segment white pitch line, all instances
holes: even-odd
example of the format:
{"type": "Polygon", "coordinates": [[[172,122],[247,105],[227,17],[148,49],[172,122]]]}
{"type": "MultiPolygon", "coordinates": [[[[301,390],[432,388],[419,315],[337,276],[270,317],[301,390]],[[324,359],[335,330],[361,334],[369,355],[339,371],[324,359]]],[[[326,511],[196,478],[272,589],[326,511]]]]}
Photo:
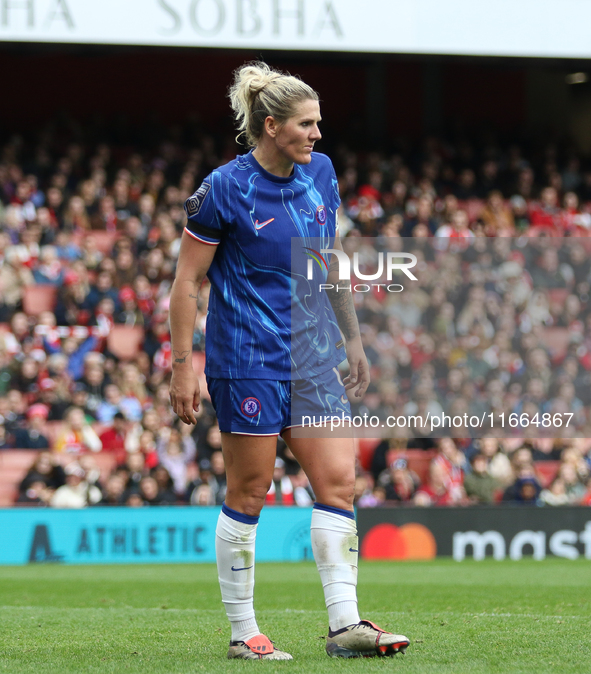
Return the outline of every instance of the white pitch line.
{"type": "MultiPolygon", "coordinates": [[[[547,620],[590,620],[591,616],[579,615],[555,615],[520,613],[462,613],[450,611],[422,612],[412,611],[377,611],[380,615],[389,616],[387,615],[402,616],[407,618],[428,617],[436,619],[441,616],[469,617],[474,618],[509,618],[547,620]]],[[[61,610],[70,612],[99,611],[127,611],[173,613],[182,613],[224,615],[217,609],[177,608],[147,607],[133,607],[127,606],[119,607],[107,606],[83,607],[18,606],[0,606],[0,610],[33,610],[37,611],[52,610],[61,610]]],[[[287,609],[259,609],[259,613],[270,614],[284,614],[288,613],[299,614],[326,614],[325,610],[317,610],[295,609],[285,608],[287,609]]]]}

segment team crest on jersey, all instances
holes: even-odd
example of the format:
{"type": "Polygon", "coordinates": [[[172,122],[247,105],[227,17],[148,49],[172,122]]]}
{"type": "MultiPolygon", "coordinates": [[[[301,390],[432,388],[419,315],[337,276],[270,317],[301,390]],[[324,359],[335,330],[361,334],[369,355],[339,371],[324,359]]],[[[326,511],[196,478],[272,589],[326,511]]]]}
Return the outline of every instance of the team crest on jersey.
{"type": "Polygon", "coordinates": [[[210,184],[204,182],[196,192],[192,196],[187,199],[186,205],[188,216],[191,217],[198,214],[207,195],[211,188],[210,184]]]}
{"type": "Polygon", "coordinates": [[[327,213],[326,209],[324,205],[321,205],[317,207],[316,212],[316,218],[317,222],[321,225],[325,225],[326,223],[327,217],[327,213]]]}
{"type": "Polygon", "coordinates": [[[253,397],[247,397],[242,401],[241,406],[242,413],[248,417],[252,417],[256,416],[260,413],[261,409],[261,403],[257,398],[253,397]]]}

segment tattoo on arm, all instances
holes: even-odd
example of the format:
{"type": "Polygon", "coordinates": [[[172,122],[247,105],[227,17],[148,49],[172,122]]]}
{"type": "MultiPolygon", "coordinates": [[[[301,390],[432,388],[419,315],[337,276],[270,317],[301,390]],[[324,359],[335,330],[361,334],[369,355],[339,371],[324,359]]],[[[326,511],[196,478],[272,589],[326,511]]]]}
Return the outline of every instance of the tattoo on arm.
{"type": "Polygon", "coordinates": [[[199,298],[198,296],[191,294],[189,294],[189,298],[194,299],[198,302],[199,298]]]}
{"type": "Polygon", "coordinates": [[[352,339],[359,335],[359,327],[353,301],[352,295],[349,289],[350,285],[347,285],[345,281],[339,287],[338,278],[338,273],[339,267],[338,260],[334,254],[329,267],[329,275],[335,277],[333,283],[334,287],[326,290],[337,320],[338,325],[346,340],[352,339]]]}
{"type": "Polygon", "coordinates": [[[173,351],[176,363],[185,363],[186,361],[187,356],[189,355],[190,351],[173,351]]]}

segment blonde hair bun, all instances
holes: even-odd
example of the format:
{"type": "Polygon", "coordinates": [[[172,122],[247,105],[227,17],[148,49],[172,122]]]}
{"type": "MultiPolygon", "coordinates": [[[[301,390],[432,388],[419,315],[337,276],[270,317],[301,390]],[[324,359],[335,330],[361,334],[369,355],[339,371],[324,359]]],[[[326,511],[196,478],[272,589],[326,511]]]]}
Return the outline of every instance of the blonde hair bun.
{"type": "Polygon", "coordinates": [[[319,100],[318,94],[298,77],[272,69],[267,63],[256,61],[241,66],[234,73],[234,80],[229,90],[229,97],[239,133],[237,140],[244,134],[248,145],[252,147],[256,145],[263,132],[265,119],[270,115],[281,124],[294,114],[297,104],[305,100],[319,100]]]}

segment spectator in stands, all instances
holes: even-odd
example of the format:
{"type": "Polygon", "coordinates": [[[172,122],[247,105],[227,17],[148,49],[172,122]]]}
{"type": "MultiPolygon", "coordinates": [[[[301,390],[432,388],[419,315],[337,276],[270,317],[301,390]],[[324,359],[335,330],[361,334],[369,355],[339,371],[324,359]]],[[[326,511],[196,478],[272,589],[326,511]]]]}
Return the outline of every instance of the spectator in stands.
{"type": "Polygon", "coordinates": [[[484,232],[486,236],[500,236],[498,235],[511,236],[514,234],[515,226],[514,218],[511,209],[506,206],[502,194],[499,190],[493,190],[488,196],[487,203],[483,211],[480,216],[484,225],[484,232]]]}
{"type": "Polygon", "coordinates": [[[35,359],[29,356],[25,356],[20,363],[20,367],[13,377],[11,377],[10,383],[12,388],[16,389],[26,395],[27,400],[33,400],[38,389],[37,384],[39,376],[39,365],[35,359]]]}
{"type": "Polygon", "coordinates": [[[45,246],[41,248],[38,264],[33,271],[33,276],[35,283],[59,286],[63,282],[64,276],[64,270],[61,262],[58,256],[58,249],[53,246],[45,246]]]}
{"type": "Polygon", "coordinates": [[[99,452],[102,448],[102,444],[96,433],[91,426],[86,420],[82,409],[75,407],[71,407],[66,412],[64,418],[64,429],[55,444],[55,451],[76,455],[79,455],[89,451],[94,452],[99,452]]]}
{"type": "MultiPolygon", "coordinates": [[[[145,463],[146,466],[151,469],[158,465],[158,461],[157,446],[153,431],[147,430],[142,430],[138,438],[137,451],[142,453],[144,457],[145,463]]],[[[128,435],[129,445],[130,445],[128,451],[136,451],[132,446],[131,440],[128,435]]]]}
{"type": "MultiPolygon", "coordinates": [[[[120,370],[119,387],[124,400],[131,399],[137,400],[142,407],[148,402],[149,398],[146,388],[144,379],[138,367],[135,363],[127,363],[122,366],[120,370]]],[[[133,413],[130,418],[136,417],[133,413]]],[[[130,403],[123,403],[124,406],[130,403]]]]}
{"type": "Polygon", "coordinates": [[[87,388],[85,384],[81,382],[77,382],[72,385],[71,392],[71,397],[72,405],[81,408],[84,413],[86,421],[91,424],[97,420],[94,411],[89,406],[89,397],[87,388]]]}
{"type": "MultiPolygon", "coordinates": [[[[151,470],[151,474],[158,486],[158,497],[161,504],[173,504],[177,503],[179,499],[179,495],[175,493],[173,480],[169,472],[165,466],[161,465],[157,465],[151,470]]],[[[180,496],[180,497],[184,496],[184,492],[180,496]]]]}
{"type": "Polygon", "coordinates": [[[574,505],[580,503],[586,492],[585,484],[580,478],[574,466],[569,463],[562,463],[558,472],[557,479],[561,480],[564,486],[565,493],[567,497],[569,504],[574,505]]]}
{"type": "Polygon", "coordinates": [[[384,488],[385,501],[406,502],[410,502],[413,498],[420,485],[420,481],[417,475],[409,469],[407,460],[403,457],[399,457],[394,460],[386,471],[381,474],[378,480],[378,485],[384,488]]]}
{"type": "Polygon", "coordinates": [[[497,483],[499,487],[506,486],[513,481],[513,472],[510,460],[507,455],[503,450],[503,446],[500,440],[496,438],[484,437],[479,442],[479,452],[487,458],[487,472],[497,483]]]}
{"type": "Polygon", "coordinates": [[[15,431],[14,443],[17,448],[26,449],[49,449],[49,443],[48,439],[44,433],[44,429],[49,410],[44,404],[34,404],[27,410],[27,423],[24,428],[20,428],[15,431]]]}
{"type": "Polygon", "coordinates": [[[559,205],[558,193],[555,187],[547,186],[542,191],[540,197],[540,202],[534,205],[530,210],[531,227],[536,229],[537,232],[545,231],[552,234],[561,235],[563,234],[561,218],[561,211],[559,205]]]}
{"type": "Polygon", "coordinates": [[[539,261],[533,268],[531,274],[535,289],[550,289],[569,288],[572,284],[573,277],[571,268],[566,263],[560,263],[557,251],[553,248],[545,248],[541,254],[539,261]]]}
{"type": "Polygon", "coordinates": [[[103,498],[96,505],[105,506],[109,505],[118,506],[124,505],[123,497],[125,490],[125,481],[123,476],[119,473],[115,473],[109,477],[105,485],[103,498]]]}
{"type": "Polygon", "coordinates": [[[542,489],[536,477],[532,475],[524,474],[517,478],[513,484],[509,486],[503,495],[502,501],[528,505],[537,505],[542,489]]]}
{"type": "Polygon", "coordinates": [[[211,506],[216,504],[214,493],[210,485],[205,483],[202,483],[195,487],[190,496],[189,501],[190,505],[207,506],[211,506]]]}
{"type": "Polygon", "coordinates": [[[213,452],[210,461],[210,474],[208,479],[208,483],[212,489],[215,497],[216,504],[220,505],[223,503],[225,496],[227,487],[224,460],[222,452],[218,450],[213,452]]]}
{"type": "Polygon", "coordinates": [[[296,474],[287,474],[292,483],[294,499],[295,505],[299,507],[312,507],[315,500],[315,496],[307,476],[301,468],[296,474]]]}
{"type": "Polygon", "coordinates": [[[117,411],[123,413],[126,418],[132,421],[139,421],[142,416],[142,408],[137,398],[127,397],[123,397],[119,388],[116,384],[110,384],[105,387],[104,392],[105,400],[97,407],[97,419],[103,423],[111,423],[117,411]]]}
{"type": "Polygon", "coordinates": [[[134,452],[127,455],[126,461],[122,468],[126,478],[126,490],[129,492],[134,491],[138,491],[141,480],[145,477],[149,476],[149,470],[146,465],[145,458],[143,454],[139,452],[134,452]]]}
{"type": "Polygon", "coordinates": [[[3,415],[5,419],[5,425],[7,430],[12,433],[16,433],[18,429],[23,428],[26,424],[27,401],[24,395],[18,389],[10,388],[6,397],[8,405],[8,412],[3,415]]]}
{"type": "Polygon", "coordinates": [[[34,483],[41,483],[45,486],[53,490],[58,488],[65,484],[65,474],[61,465],[57,460],[56,456],[49,452],[40,452],[36,459],[19,485],[19,494],[24,494],[34,483]]]}
{"type": "Polygon", "coordinates": [[[431,462],[429,473],[429,481],[418,489],[413,498],[413,503],[418,506],[437,506],[460,505],[464,497],[464,490],[456,485],[453,490],[444,466],[440,463],[431,462]]]}
{"type": "Polygon", "coordinates": [[[579,480],[584,484],[586,484],[591,474],[591,467],[585,459],[584,448],[585,439],[573,440],[571,444],[563,449],[560,459],[562,463],[571,465],[577,474],[579,480]]]}
{"type": "Polygon", "coordinates": [[[162,505],[160,498],[157,481],[152,477],[148,476],[141,479],[139,486],[139,493],[145,505],[162,505]]]}
{"type": "Polygon", "coordinates": [[[129,507],[142,507],[146,504],[143,499],[140,493],[136,491],[132,492],[126,492],[125,505],[129,507]]]}
{"type": "Polygon", "coordinates": [[[127,423],[125,417],[122,412],[116,412],[112,420],[112,426],[104,430],[99,437],[102,444],[102,451],[113,453],[118,464],[125,462],[126,454],[126,449],[127,423]]]}
{"type": "Polygon", "coordinates": [[[544,504],[554,506],[569,505],[571,501],[566,491],[566,486],[564,481],[561,477],[556,477],[547,488],[543,489],[540,494],[540,501],[544,504]]]}
{"type": "Polygon", "coordinates": [[[13,314],[22,301],[25,286],[34,284],[34,279],[30,269],[23,264],[18,251],[15,247],[6,249],[2,266],[0,268],[0,315],[6,319],[13,314]]]}
{"type": "Polygon", "coordinates": [[[51,499],[50,505],[55,508],[81,508],[96,504],[102,499],[102,493],[95,485],[91,485],[85,480],[86,474],[83,468],[77,462],[72,462],[66,466],[65,470],[66,480],[66,484],[58,488],[51,499]]]}
{"type": "Polygon", "coordinates": [[[276,457],[273,475],[270,487],[265,500],[266,504],[271,505],[286,505],[290,506],[295,504],[294,491],[292,482],[285,472],[285,463],[283,459],[276,457]]]}
{"type": "Polygon", "coordinates": [[[488,460],[486,455],[478,453],[471,458],[471,472],[467,473],[464,479],[464,488],[470,503],[475,504],[490,504],[494,502],[499,483],[490,474],[488,470],[488,460]]]}
{"type": "Polygon", "coordinates": [[[145,319],[137,304],[136,295],[132,287],[127,285],[122,287],[119,293],[119,298],[121,306],[121,310],[115,314],[115,323],[131,326],[143,326],[145,319]]]}
{"type": "Polygon", "coordinates": [[[449,490],[452,500],[459,502],[465,496],[463,488],[464,473],[468,472],[469,468],[464,453],[459,449],[452,438],[445,437],[437,440],[438,448],[438,453],[433,459],[432,463],[441,467],[446,477],[446,488],[449,490]]]}
{"type": "Polygon", "coordinates": [[[49,506],[55,492],[53,488],[49,487],[42,481],[37,481],[29,484],[26,490],[20,491],[15,503],[17,505],[37,506],[44,507],[49,506]]]}
{"type": "Polygon", "coordinates": [[[114,287],[111,273],[107,271],[100,271],[95,284],[91,286],[90,292],[86,298],[86,301],[91,311],[94,313],[100,301],[106,298],[111,299],[115,306],[117,306],[118,300],[118,292],[114,287]]]}
{"type": "Polygon", "coordinates": [[[157,444],[157,451],[160,465],[166,468],[172,478],[174,485],[174,492],[178,495],[184,495],[187,483],[187,465],[195,459],[196,455],[196,445],[190,433],[193,428],[183,423],[181,431],[174,428],[171,429],[167,428],[161,433],[157,444]]]}

